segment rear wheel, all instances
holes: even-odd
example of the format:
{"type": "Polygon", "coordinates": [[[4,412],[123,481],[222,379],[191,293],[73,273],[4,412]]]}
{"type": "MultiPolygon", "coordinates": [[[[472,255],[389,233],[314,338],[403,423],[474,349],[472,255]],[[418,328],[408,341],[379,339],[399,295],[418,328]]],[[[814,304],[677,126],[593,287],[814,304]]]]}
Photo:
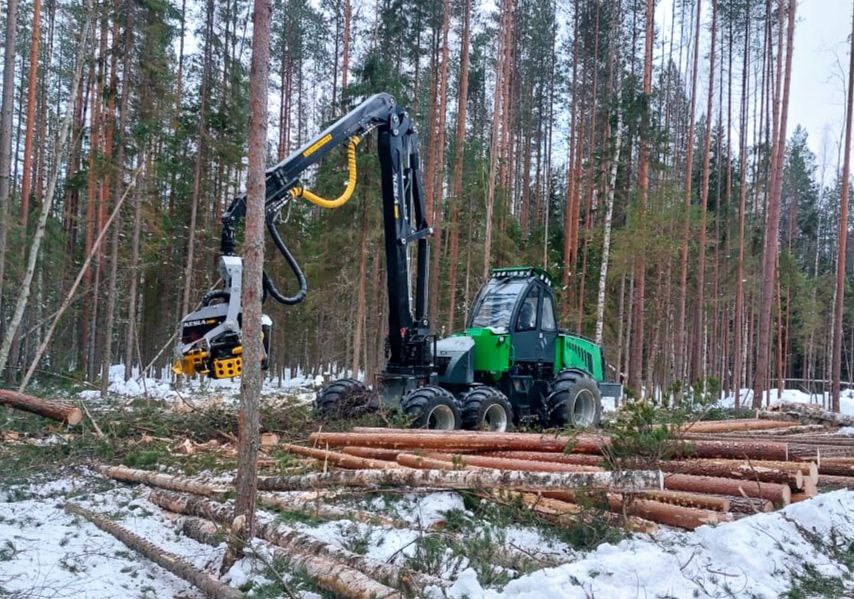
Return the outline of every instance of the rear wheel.
{"type": "Polygon", "coordinates": [[[595,381],[583,371],[576,369],[565,369],[558,373],[552,385],[552,391],[547,400],[549,408],[551,422],[557,426],[590,427],[599,425],[601,417],[601,397],[599,389],[595,381]]]}
{"type": "Polygon", "coordinates": [[[401,400],[401,409],[411,420],[413,427],[441,430],[452,430],[460,428],[461,422],[461,415],[455,398],[445,389],[435,386],[423,386],[411,392],[401,400]]]}
{"type": "Polygon", "coordinates": [[[376,407],[376,402],[373,394],[367,389],[363,383],[355,379],[348,378],[335,381],[326,386],[318,392],[315,401],[315,411],[324,418],[337,419],[348,418],[362,414],[376,407]]]}
{"type": "Polygon", "coordinates": [[[473,388],[467,392],[463,398],[462,417],[463,428],[499,432],[506,432],[512,423],[512,407],[506,396],[497,389],[489,386],[482,385],[473,388]]]}

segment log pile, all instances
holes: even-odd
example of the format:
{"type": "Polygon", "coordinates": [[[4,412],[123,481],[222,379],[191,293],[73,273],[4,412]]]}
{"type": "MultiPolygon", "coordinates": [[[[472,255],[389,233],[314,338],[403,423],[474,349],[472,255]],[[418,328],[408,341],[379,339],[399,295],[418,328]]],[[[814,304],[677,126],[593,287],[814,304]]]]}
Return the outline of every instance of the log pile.
{"type": "Polygon", "coordinates": [[[816,495],[820,488],[854,487],[854,445],[849,438],[828,436],[826,427],[767,416],[763,418],[698,422],[683,426],[674,445],[676,457],[668,460],[625,459],[616,463],[608,457],[611,440],[605,435],[580,434],[572,437],[560,434],[506,433],[359,428],[347,433],[316,432],[309,437],[313,447],[289,446],[298,455],[316,457],[324,469],[331,465],[361,469],[357,472],[334,471],[297,480],[265,479],[259,485],[265,489],[307,488],[299,485],[341,484],[368,486],[393,485],[471,490],[493,498],[497,490],[516,493],[523,503],[538,506],[531,509],[551,519],[572,517],[577,497],[590,492],[592,485],[603,493],[609,510],[665,525],[691,529],[703,524],[724,522],[742,516],[767,511],[816,495]],[[658,470],[664,475],[662,488],[629,488],[652,482],[648,476],[626,482],[615,479],[624,469],[635,474],[658,470]],[[566,477],[563,489],[542,483],[541,476],[550,473],[566,477]]]}

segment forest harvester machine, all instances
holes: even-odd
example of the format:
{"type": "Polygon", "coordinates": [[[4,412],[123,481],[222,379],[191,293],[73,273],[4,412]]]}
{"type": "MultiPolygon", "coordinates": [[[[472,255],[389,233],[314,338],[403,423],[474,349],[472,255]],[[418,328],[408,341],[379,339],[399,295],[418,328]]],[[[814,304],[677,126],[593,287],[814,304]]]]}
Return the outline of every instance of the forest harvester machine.
{"type": "MultiPolygon", "coordinates": [[[[314,408],[324,417],[345,413],[355,406],[371,408],[381,404],[401,410],[415,426],[438,429],[470,428],[502,431],[519,422],[538,421],[546,425],[596,426],[601,416],[601,397],[621,394],[621,385],[605,381],[606,368],[601,348],[592,341],[559,328],[554,303],[552,281],[545,271],[532,267],[496,268],[477,296],[465,330],[440,339],[434,334],[427,316],[430,227],[426,215],[419,161],[419,138],[410,116],[385,92],[371,96],[285,160],[266,171],[266,225],[273,242],[298,281],[298,291],[292,296],[283,295],[266,273],[263,278],[264,294],[285,305],[295,305],[305,298],[308,284],[300,267],[276,228],[276,218],[287,202],[301,197],[324,208],[338,208],[350,199],[356,184],[356,146],[372,129],[377,131],[388,299],[387,363],[370,391],[361,381],[351,378],[334,381],[318,391],[314,408]],[[334,201],[321,198],[302,186],[299,175],[344,143],[348,149],[349,177],[344,193],[334,201]],[[415,262],[413,299],[411,264],[415,262]]],[[[174,369],[178,374],[228,378],[240,375],[243,367],[241,320],[242,259],[235,253],[235,227],[246,214],[246,197],[236,196],[222,218],[220,273],[225,286],[204,296],[201,307],[182,319],[174,369]]],[[[272,322],[265,314],[262,325],[265,352],[269,353],[272,322]]]]}

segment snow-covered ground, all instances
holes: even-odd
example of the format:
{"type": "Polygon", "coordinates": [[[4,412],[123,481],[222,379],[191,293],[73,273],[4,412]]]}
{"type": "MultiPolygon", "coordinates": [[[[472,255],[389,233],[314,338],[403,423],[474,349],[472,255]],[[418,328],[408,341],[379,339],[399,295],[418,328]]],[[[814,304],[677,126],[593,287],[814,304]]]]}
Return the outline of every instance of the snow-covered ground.
{"type": "MultiPolygon", "coordinates": [[[[135,368],[131,377],[126,382],[124,366],[119,364],[110,368],[108,390],[110,394],[128,398],[146,398],[170,401],[179,401],[182,396],[203,397],[214,397],[229,401],[235,400],[240,394],[240,379],[207,379],[197,378],[185,381],[181,389],[176,388],[169,372],[165,370],[156,377],[142,376],[135,368]]],[[[261,395],[268,396],[291,395],[303,401],[313,400],[316,389],[325,383],[327,377],[320,375],[311,376],[300,371],[292,372],[286,369],[280,377],[265,378],[261,395]]],[[[100,399],[100,391],[95,389],[87,389],[76,394],[80,399],[95,400],[100,399]]]]}
{"type": "Polygon", "coordinates": [[[853,572],[824,544],[835,544],[838,552],[850,556],[850,544],[854,534],[854,491],[835,491],[789,506],[779,512],[756,515],[716,527],[704,526],[691,533],[665,531],[653,538],[641,537],[624,541],[617,545],[606,544],[568,564],[541,570],[512,581],[501,591],[482,589],[471,571],[464,572],[450,591],[457,597],[513,597],[518,599],[607,597],[612,599],[646,597],[779,597],[791,588],[793,576],[803,573],[806,565],[815,567],[821,575],[840,579],[848,597],[854,590],[853,572]]]}
{"type": "MultiPolygon", "coordinates": [[[[781,391],[775,388],[763,394],[763,405],[777,405],[781,403],[793,403],[810,404],[825,408],[829,406],[829,398],[827,393],[821,394],[811,394],[795,389],[785,389],[781,391]]],[[[840,413],[847,415],[854,415],[854,390],[846,389],[840,393],[840,413]]],[[[740,400],[741,405],[747,407],[751,406],[753,398],[753,390],[741,389],[740,400]]],[[[724,395],[718,404],[724,407],[734,407],[735,395],[724,395]]]]}
{"type": "MultiPolygon", "coordinates": [[[[464,555],[444,563],[440,574],[451,583],[446,595],[460,599],[509,597],[535,599],[605,597],[609,598],[664,597],[778,597],[790,588],[795,578],[809,566],[822,576],[836,578],[846,593],[854,592],[854,574],[842,559],[854,537],[854,491],[835,491],[792,505],[776,513],[760,514],[715,527],[705,526],[691,533],[663,529],[653,537],[639,534],[616,545],[605,544],[590,552],[576,552],[560,541],[545,538],[536,529],[516,525],[503,529],[499,538],[507,549],[546,556],[559,566],[541,569],[515,579],[502,588],[483,586],[464,555]]],[[[110,597],[201,597],[189,584],[135,554],[121,543],[84,520],[64,513],[63,502],[71,500],[114,518],[129,529],[200,567],[217,571],[225,545],[214,548],[200,544],[176,532],[176,523],[146,499],[146,487],[130,487],[104,480],[84,470],[50,482],[0,490],[0,596],[105,598],[110,597]]],[[[357,541],[363,553],[376,559],[401,564],[418,557],[415,543],[429,526],[444,518],[448,511],[466,512],[460,496],[450,491],[423,495],[379,496],[362,500],[361,506],[408,522],[411,528],[395,529],[343,520],[319,523],[288,523],[301,531],[348,549],[357,541]]],[[[243,558],[223,578],[235,586],[268,582],[269,571],[262,560],[243,558]]],[[[303,592],[304,599],[316,597],[313,593],[303,592]]]]}

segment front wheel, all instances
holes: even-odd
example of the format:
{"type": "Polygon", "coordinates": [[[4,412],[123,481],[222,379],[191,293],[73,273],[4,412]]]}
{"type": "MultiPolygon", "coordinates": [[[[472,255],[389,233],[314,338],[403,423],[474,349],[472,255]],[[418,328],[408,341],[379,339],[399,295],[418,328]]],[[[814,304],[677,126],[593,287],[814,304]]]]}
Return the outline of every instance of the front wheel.
{"type": "Polygon", "coordinates": [[[552,392],[547,399],[552,423],[557,426],[570,426],[582,428],[599,426],[601,415],[601,395],[597,384],[592,378],[582,371],[575,369],[565,369],[558,373],[552,385],[552,392]]]}
{"type": "Polygon", "coordinates": [[[473,387],[463,396],[462,420],[464,429],[482,430],[494,432],[506,432],[511,425],[512,421],[512,407],[506,396],[497,389],[485,385],[473,387]]]}
{"type": "Polygon", "coordinates": [[[360,415],[376,407],[376,401],[372,394],[363,383],[355,379],[339,379],[326,386],[318,392],[315,401],[315,411],[319,416],[329,419],[345,419],[360,415]]]}
{"type": "Polygon", "coordinates": [[[413,427],[440,430],[454,430],[460,428],[461,422],[461,415],[455,399],[451,393],[441,387],[433,386],[423,386],[406,395],[401,401],[400,407],[404,414],[410,418],[413,427]]]}

